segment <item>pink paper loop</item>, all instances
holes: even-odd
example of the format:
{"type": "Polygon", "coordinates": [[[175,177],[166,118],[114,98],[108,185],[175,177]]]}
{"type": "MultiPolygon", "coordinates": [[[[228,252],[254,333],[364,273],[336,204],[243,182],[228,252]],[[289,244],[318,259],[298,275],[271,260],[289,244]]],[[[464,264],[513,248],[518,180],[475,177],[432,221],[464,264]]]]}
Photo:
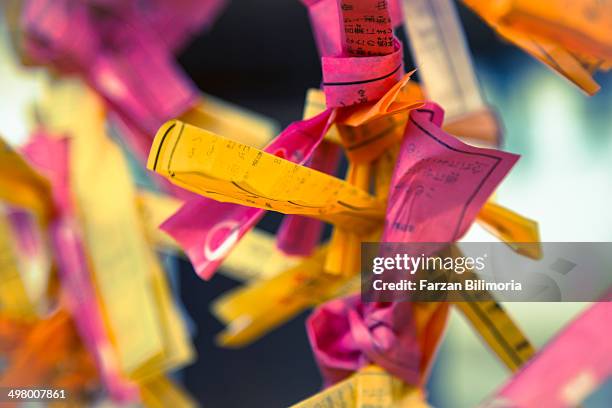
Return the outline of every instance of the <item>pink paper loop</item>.
{"type": "Polygon", "coordinates": [[[326,98],[326,104],[328,108],[349,106],[376,101],[387,93],[404,75],[403,58],[401,43],[395,39],[395,51],[391,54],[382,56],[360,57],[322,57],[323,87],[326,98]]]}
{"type": "Polygon", "coordinates": [[[417,384],[419,379],[420,350],[415,334],[415,329],[412,317],[412,307],[409,302],[389,303],[376,303],[362,304],[359,295],[331,301],[317,308],[307,320],[306,327],[313,352],[323,377],[325,386],[331,385],[346,378],[359,369],[371,363],[381,366],[388,372],[411,384],[417,384]]]}

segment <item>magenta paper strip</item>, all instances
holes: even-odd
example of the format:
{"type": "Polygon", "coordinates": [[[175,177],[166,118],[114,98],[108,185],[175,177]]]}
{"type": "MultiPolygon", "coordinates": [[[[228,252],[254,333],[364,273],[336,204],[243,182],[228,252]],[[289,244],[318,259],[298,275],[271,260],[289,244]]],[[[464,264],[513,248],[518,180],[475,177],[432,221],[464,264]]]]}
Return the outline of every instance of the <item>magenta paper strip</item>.
{"type": "Polygon", "coordinates": [[[566,327],[522,368],[517,374],[510,379],[492,399],[481,405],[482,408],[505,407],[525,408],[530,407],[562,408],[576,407],[592,392],[612,376],[612,354],[610,348],[610,339],[612,335],[612,326],[610,322],[612,314],[612,302],[605,301],[594,304],[566,327]]]}
{"type": "Polygon", "coordinates": [[[340,4],[341,20],[343,27],[342,33],[344,49],[346,55],[360,56],[375,56],[391,54],[394,50],[393,43],[393,30],[388,8],[388,4],[386,0],[379,1],[365,0],[340,0],[340,4]]]}
{"type": "Polygon", "coordinates": [[[443,111],[437,104],[429,103],[422,108],[411,111],[400,153],[393,175],[382,242],[453,242],[459,239],[473,222],[480,209],[519,158],[519,156],[497,150],[480,148],[468,145],[440,129],[443,117],[443,111]]]}
{"type": "Polygon", "coordinates": [[[404,73],[402,49],[401,43],[393,35],[393,23],[400,21],[401,11],[395,0],[392,7],[388,1],[352,0],[302,0],[309,10],[313,31],[322,60],[323,83],[322,87],[325,94],[327,107],[343,107],[372,102],[380,98],[402,78],[404,73]]]}
{"type": "MultiPolygon", "coordinates": [[[[342,41],[342,20],[340,19],[339,0],[300,0],[308,9],[315,40],[320,56],[338,56],[342,54],[344,47],[342,41]]],[[[393,27],[399,27],[403,22],[403,14],[398,0],[390,0],[387,4],[393,27]]]]}

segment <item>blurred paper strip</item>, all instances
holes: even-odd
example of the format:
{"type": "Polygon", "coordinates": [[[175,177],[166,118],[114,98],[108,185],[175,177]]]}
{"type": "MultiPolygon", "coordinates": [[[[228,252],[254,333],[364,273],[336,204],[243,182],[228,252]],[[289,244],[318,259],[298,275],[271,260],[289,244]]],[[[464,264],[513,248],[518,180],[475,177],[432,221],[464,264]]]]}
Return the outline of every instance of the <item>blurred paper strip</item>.
{"type": "MultiPolygon", "coordinates": [[[[609,70],[612,63],[609,56],[604,59],[588,50],[585,42],[581,42],[581,46],[576,49],[568,49],[558,35],[554,36],[542,35],[542,31],[538,32],[531,27],[522,27],[509,24],[504,18],[504,11],[512,10],[513,0],[497,2],[492,2],[485,0],[464,0],[465,4],[473,10],[504,38],[516,45],[545,64],[554,71],[568,79],[589,95],[593,95],[599,91],[600,87],[592,78],[593,72],[598,69],[609,70]]],[[[566,34],[570,28],[567,20],[563,18],[553,23],[566,34]]],[[[558,7],[562,2],[556,1],[547,1],[544,3],[555,3],[558,7]]],[[[562,6],[566,17],[571,15],[567,13],[566,6],[562,6]]],[[[597,2],[576,2],[584,5],[597,2]]],[[[589,36],[581,38],[583,40],[591,40],[589,36]]],[[[548,12],[547,7],[543,6],[546,14],[548,12]]],[[[537,24],[548,24],[541,21],[537,24]]]]}
{"type": "Polygon", "coordinates": [[[558,334],[519,372],[513,377],[489,400],[480,407],[527,407],[544,406],[552,408],[567,408],[577,406],[592,392],[612,376],[612,356],[610,352],[610,343],[611,327],[609,323],[612,312],[612,305],[609,298],[592,305],[558,334]]]}
{"type": "Polygon", "coordinates": [[[324,247],[319,249],[311,256],[271,278],[254,280],[247,285],[224,294],[213,301],[212,310],[217,318],[228,326],[218,335],[217,342],[226,347],[242,347],[251,343],[308,308],[329,299],[339,296],[355,293],[359,290],[359,278],[326,274],[322,267],[328,249],[324,247]]]}
{"type": "Polygon", "coordinates": [[[200,405],[180,386],[166,376],[159,376],[146,381],[141,387],[141,396],[143,404],[147,408],[164,408],[168,407],[177,408],[195,408],[200,405]]]}
{"type": "Polygon", "coordinates": [[[138,207],[148,236],[152,239],[158,249],[167,250],[179,250],[179,248],[169,235],[159,229],[159,225],[179,209],[183,202],[170,196],[154,192],[141,189],[137,194],[138,207]]]}
{"type": "Polygon", "coordinates": [[[279,127],[277,123],[271,119],[210,95],[204,94],[200,102],[194,107],[179,117],[181,120],[192,125],[205,129],[217,134],[223,135],[228,138],[258,148],[263,148],[279,133],[279,127]]]}
{"type": "Polygon", "coordinates": [[[7,207],[7,219],[14,238],[14,247],[18,260],[21,277],[27,293],[38,313],[44,313],[49,305],[49,284],[51,276],[52,262],[45,231],[37,218],[33,213],[14,207],[7,207]]]}
{"type": "Polygon", "coordinates": [[[553,40],[568,49],[573,51],[579,55],[583,53],[605,61],[612,62],[612,7],[608,1],[594,0],[575,0],[571,1],[553,0],[499,0],[493,2],[489,2],[490,12],[496,19],[505,25],[526,33],[531,33],[535,36],[553,40]]]}
{"type": "Polygon", "coordinates": [[[277,249],[274,235],[258,229],[253,229],[246,234],[236,245],[223,262],[221,266],[221,272],[225,275],[241,281],[246,281],[258,279],[265,279],[273,277],[288,269],[296,266],[304,258],[297,256],[288,256],[277,249]]]}
{"type": "Polygon", "coordinates": [[[47,222],[53,214],[53,206],[49,205],[51,198],[51,189],[48,181],[43,177],[26,162],[21,155],[17,152],[0,137],[0,199],[17,207],[29,210],[40,217],[41,222],[47,222]]]}
{"type": "Polygon", "coordinates": [[[0,309],[0,313],[7,316],[19,318],[26,320],[34,318],[37,313],[33,303],[27,292],[24,280],[23,273],[20,269],[20,261],[14,244],[16,240],[10,227],[5,208],[0,207],[0,309]]]}
{"type": "Polygon", "coordinates": [[[361,369],[350,377],[314,395],[303,401],[291,406],[291,408],[333,408],[337,407],[350,408],[368,408],[372,407],[389,408],[393,407],[430,408],[425,399],[424,392],[418,388],[407,384],[386,372],[381,368],[375,365],[371,365],[361,369]]]}
{"type": "MultiPolygon", "coordinates": [[[[85,351],[68,313],[61,306],[45,318],[26,325],[13,322],[2,322],[2,338],[6,335],[11,337],[17,334],[20,338],[8,356],[7,366],[3,368],[3,372],[0,378],[0,388],[7,390],[3,396],[3,402],[8,402],[17,405],[17,401],[7,398],[8,389],[23,388],[60,388],[65,389],[69,402],[79,406],[85,405],[85,401],[89,390],[97,385],[97,379],[94,365],[90,355],[85,351]]],[[[6,406],[14,405],[2,403],[6,406]]]]}
{"type": "Polygon", "coordinates": [[[413,55],[416,61],[419,75],[424,84],[427,97],[442,106],[445,112],[446,120],[452,120],[469,113],[486,108],[479,86],[466,43],[463,30],[452,0],[402,0],[405,17],[405,26],[413,55]]]}
{"type": "Polygon", "coordinates": [[[476,219],[478,223],[499,239],[507,243],[515,252],[533,259],[540,259],[542,256],[542,250],[540,245],[533,245],[540,241],[538,223],[498,204],[488,200],[482,208],[476,219]]]}
{"type": "Polygon", "coordinates": [[[104,129],[105,110],[99,97],[77,80],[54,83],[48,90],[48,99],[44,113],[45,125],[70,137],[70,180],[78,218],[82,224],[87,253],[93,272],[93,276],[120,358],[122,372],[134,380],[142,380],[188,363],[193,357],[193,351],[186,330],[170,295],[166,279],[147,236],[138,207],[136,189],[121,151],[107,136],[104,129]],[[104,177],[99,177],[100,168],[104,168],[104,177]],[[53,109],[59,105],[63,110],[53,109]]]}
{"type": "Polygon", "coordinates": [[[172,52],[184,44],[190,35],[203,25],[208,26],[221,10],[225,0],[209,0],[204,3],[191,0],[178,2],[145,0],[124,2],[97,0],[82,1],[74,0],[26,0],[24,4],[22,18],[26,53],[37,63],[46,64],[63,73],[77,73],[94,88],[113,108],[124,129],[123,136],[136,156],[145,161],[155,131],[164,121],[180,116],[199,102],[199,90],[175,61],[172,52]]]}
{"type": "Polygon", "coordinates": [[[105,326],[102,306],[98,302],[98,297],[91,278],[91,271],[88,264],[82,238],[76,227],[74,216],[75,210],[70,189],[68,170],[69,151],[67,139],[52,138],[44,134],[37,134],[24,149],[25,155],[50,179],[53,190],[54,203],[59,212],[59,217],[55,218],[50,226],[50,237],[59,270],[61,283],[66,295],[66,302],[83,341],[96,361],[100,376],[111,397],[117,401],[130,401],[136,399],[135,388],[121,373],[119,358],[112,344],[105,326]]]}
{"type": "Polygon", "coordinates": [[[405,17],[405,26],[413,55],[416,61],[419,75],[424,84],[428,98],[442,106],[445,111],[445,130],[454,135],[482,141],[494,146],[498,145],[501,129],[498,119],[485,102],[474,69],[461,24],[452,0],[402,0],[405,17]]]}

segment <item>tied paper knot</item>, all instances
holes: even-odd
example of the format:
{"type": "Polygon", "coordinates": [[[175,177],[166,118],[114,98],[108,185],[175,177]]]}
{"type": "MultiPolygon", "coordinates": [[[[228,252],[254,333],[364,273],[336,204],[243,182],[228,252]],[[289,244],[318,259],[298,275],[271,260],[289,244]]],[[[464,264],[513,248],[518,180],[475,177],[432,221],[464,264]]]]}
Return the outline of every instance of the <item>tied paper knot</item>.
{"type": "Polygon", "coordinates": [[[408,302],[390,303],[361,303],[360,296],[355,296],[331,301],[316,309],[307,321],[307,330],[312,349],[324,379],[325,386],[331,385],[346,378],[359,369],[369,364],[376,364],[395,376],[410,384],[418,384],[420,376],[420,354],[412,312],[412,304],[408,302]]]}

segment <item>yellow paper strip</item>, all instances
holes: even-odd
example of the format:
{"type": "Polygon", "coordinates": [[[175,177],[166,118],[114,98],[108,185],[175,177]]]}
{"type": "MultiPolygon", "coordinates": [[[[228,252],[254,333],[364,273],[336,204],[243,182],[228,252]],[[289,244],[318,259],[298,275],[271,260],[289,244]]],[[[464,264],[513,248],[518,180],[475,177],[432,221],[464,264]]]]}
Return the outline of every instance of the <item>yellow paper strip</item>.
{"type": "Polygon", "coordinates": [[[492,15],[504,24],[526,33],[532,33],[536,36],[553,40],[565,47],[578,53],[585,53],[602,60],[612,61],[612,8],[606,1],[586,0],[561,1],[557,0],[504,0],[490,3],[492,15]]]}
{"type": "Polygon", "coordinates": [[[479,302],[474,300],[467,302],[456,302],[455,304],[473,326],[485,342],[491,349],[511,371],[516,371],[524,364],[535,354],[535,350],[522,331],[512,319],[504,308],[498,303],[494,301],[483,301],[479,302]]]}
{"type": "Polygon", "coordinates": [[[165,376],[158,376],[145,382],[141,387],[141,396],[144,406],[148,408],[164,408],[168,407],[177,408],[193,408],[198,407],[198,403],[183,389],[165,376]]]}
{"type": "Polygon", "coordinates": [[[175,184],[212,199],[291,214],[309,215],[360,233],[367,233],[382,222],[384,209],[380,202],[366,192],[332,176],[304,167],[254,148],[222,138],[212,133],[178,121],[169,121],[159,129],[153,144],[147,167],[166,177],[175,184]]]}
{"type": "MultiPolygon", "coordinates": [[[[510,370],[516,371],[535,354],[535,350],[522,331],[502,306],[496,301],[490,292],[484,290],[474,295],[465,290],[461,292],[466,302],[453,302],[473,326],[477,332],[491,349],[510,370]]],[[[452,273],[452,278],[463,281],[478,279],[477,275],[470,269],[461,274],[452,273]]],[[[453,257],[462,256],[461,251],[455,246],[451,246],[451,253],[453,257]]]]}
{"type": "Polygon", "coordinates": [[[177,211],[183,203],[181,201],[170,196],[145,190],[139,190],[137,194],[137,201],[141,216],[145,227],[146,233],[153,241],[158,249],[177,251],[180,249],[173,239],[159,228],[159,225],[177,211]]]}
{"type": "Polygon", "coordinates": [[[407,384],[385,372],[381,367],[371,365],[363,368],[347,379],[336,384],[299,403],[295,404],[290,408],[334,408],[338,407],[351,408],[425,408],[429,407],[421,390],[407,384]]]}
{"type": "Polygon", "coordinates": [[[110,331],[118,352],[122,370],[135,380],[150,377],[191,360],[191,350],[183,325],[170,299],[166,281],[145,235],[145,229],[138,211],[134,185],[130,177],[127,164],[120,150],[104,133],[104,108],[97,96],[77,81],[57,83],[49,89],[49,98],[42,111],[46,129],[71,136],[71,179],[79,216],[83,226],[85,240],[93,271],[93,277],[101,299],[110,331]]]}
{"type": "MultiPolygon", "coordinates": [[[[352,276],[359,273],[361,242],[361,238],[358,234],[336,227],[333,231],[325,264],[325,271],[334,274],[340,274],[348,276],[352,276]]],[[[372,172],[370,163],[359,163],[349,162],[349,167],[347,173],[347,181],[352,185],[366,192],[369,188],[372,172]]]]}
{"type": "Polygon", "coordinates": [[[306,259],[296,266],[287,270],[272,278],[264,280],[259,280],[225,294],[216,300],[212,306],[214,315],[229,326],[217,338],[218,342],[227,347],[241,347],[255,340],[293,317],[307,308],[331,298],[359,291],[359,277],[350,277],[327,274],[322,270],[327,251],[325,247],[318,250],[314,255],[306,259]]]}
{"type": "MultiPolygon", "coordinates": [[[[532,32],[521,31],[507,24],[500,17],[499,10],[494,10],[495,2],[484,0],[464,0],[465,3],[477,13],[502,36],[545,64],[550,68],[572,82],[588,94],[592,95],[598,92],[600,87],[591,77],[593,66],[598,64],[597,59],[592,56],[585,57],[569,50],[559,43],[559,38],[547,38],[537,35],[532,32]]],[[[605,68],[609,68],[609,62],[603,64],[605,68]]]]}
{"type": "Polygon", "coordinates": [[[539,244],[540,239],[539,234],[538,223],[493,202],[489,201],[483,207],[479,213],[476,221],[486,229],[505,243],[518,253],[533,259],[541,259],[542,255],[542,250],[539,244]]]}

